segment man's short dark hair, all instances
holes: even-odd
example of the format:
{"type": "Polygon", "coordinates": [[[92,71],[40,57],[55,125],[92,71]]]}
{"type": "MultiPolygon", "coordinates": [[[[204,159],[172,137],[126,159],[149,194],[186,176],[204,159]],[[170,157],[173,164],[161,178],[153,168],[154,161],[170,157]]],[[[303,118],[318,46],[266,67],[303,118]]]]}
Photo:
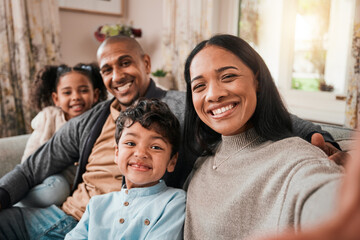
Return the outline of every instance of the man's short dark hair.
{"type": "Polygon", "coordinates": [[[140,123],[142,127],[156,131],[158,133],[168,140],[172,147],[171,157],[178,152],[181,139],[180,124],[177,118],[171,111],[167,104],[157,99],[140,99],[133,104],[124,111],[122,111],[116,121],[116,127],[115,136],[116,144],[118,144],[120,138],[123,130],[125,127],[128,128],[132,126],[136,122],[140,123]]]}

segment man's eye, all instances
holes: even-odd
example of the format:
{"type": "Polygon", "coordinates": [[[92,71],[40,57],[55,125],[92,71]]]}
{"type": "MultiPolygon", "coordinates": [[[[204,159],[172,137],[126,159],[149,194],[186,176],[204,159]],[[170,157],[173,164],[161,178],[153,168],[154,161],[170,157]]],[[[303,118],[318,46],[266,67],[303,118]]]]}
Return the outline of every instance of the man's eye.
{"type": "Polygon", "coordinates": [[[121,67],[126,67],[130,65],[131,63],[131,61],[125,60],[127,61],[122,61],[120,64],[121,67]]]}
{"type": "Polygon", "coordinates": [[[111,73],[111,69],[103,69],[99,72],[103,75],[107,75],[111,73]]]}

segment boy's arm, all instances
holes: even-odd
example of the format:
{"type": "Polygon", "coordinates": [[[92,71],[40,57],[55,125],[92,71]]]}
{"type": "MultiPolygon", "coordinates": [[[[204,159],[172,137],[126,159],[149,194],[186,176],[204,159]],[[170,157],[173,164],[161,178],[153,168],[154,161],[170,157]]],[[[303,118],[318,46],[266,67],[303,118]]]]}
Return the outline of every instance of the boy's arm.
{"type": "Polygon", "coordinates": [[[145,239],[150,240],[154,239],[158,240],[173,239],[179,239],[179,240],[183,239],[183,228],[185,217],[186,194],[183,190],[177,196],[170,201],[165,208],[161,217],[148,233],[145,239]]]}
{"type": "Polygon", "coordinates": [[[85,240],[89,238],[88,234],[89,222],[90,213],[89,206],[91,202],[91,198],[89,204],[87,204],[86,209],[83,215],[77,225],[67,234],[66,235],[64,240],[70,240],[75,239],[80,240],[85,240]]]}

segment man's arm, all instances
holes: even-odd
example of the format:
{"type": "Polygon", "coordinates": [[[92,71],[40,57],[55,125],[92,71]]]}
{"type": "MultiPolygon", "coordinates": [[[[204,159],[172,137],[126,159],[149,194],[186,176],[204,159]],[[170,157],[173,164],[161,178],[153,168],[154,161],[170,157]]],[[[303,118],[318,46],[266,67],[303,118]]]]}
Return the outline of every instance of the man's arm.
{"type": "Polygon", "coordinates": [[[312,135],[315,133],[320,133],[323,137],[325,141],[330,143],[340,150],[341,150],[339,146],[333,138],[330,133],[321,129],[321,126],[315,124],[309,121],[304,120],[300,118],[295,115],[291,114],[291,119],[293,127],[293,131],[295,135],[300,137],[309,142],[311,142],[312,135]]]}
{"type": "Polygon", "coordinates": [[[322,130],[320,126],[310,122],[302,119],[296,116],[291,114],[291,118],[293,127],[293,131],[295,135],[300,137],[323,150],[329,157],[329,159],[335,162],[340,165],[344,165],[347,158],[347,153],[342,151],[340,147],[333,138],[329,132],[322,130]]]}
{"type": "Polygon", "coordinates": [[[13,170],[0,179],[0,209],[9,207],[23,198],[31,188],[40,183],[47,177],[61,171],[78,160],[82,153],[81,149],[83,149],[87,138],[96,120],[98,115],[101,111],[104,104],[99,104],[92,109],[78,117],[72,119],[59,129],[51,139],[26,159],[24,163],[16,166],[13,170]]]}

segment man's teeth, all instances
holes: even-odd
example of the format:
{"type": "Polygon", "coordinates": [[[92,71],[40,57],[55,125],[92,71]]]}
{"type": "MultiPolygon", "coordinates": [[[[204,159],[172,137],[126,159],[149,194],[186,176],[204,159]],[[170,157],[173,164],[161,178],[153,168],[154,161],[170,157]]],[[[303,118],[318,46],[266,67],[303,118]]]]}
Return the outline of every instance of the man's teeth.
{"type": "Polygon", "coordinates": [[[122,86],[117,88],[118,91],[121,91],[129,89],[131,86],[132,82],[130,82],[122,86]]]}
{"type": "Polygon", "coordinates": [[[217,115],[225,112],[233,108],[235,106],[232,104],[230,105],[229,105],[225,107],[220,108],[212,111],[213,115],[217,115]]]}

